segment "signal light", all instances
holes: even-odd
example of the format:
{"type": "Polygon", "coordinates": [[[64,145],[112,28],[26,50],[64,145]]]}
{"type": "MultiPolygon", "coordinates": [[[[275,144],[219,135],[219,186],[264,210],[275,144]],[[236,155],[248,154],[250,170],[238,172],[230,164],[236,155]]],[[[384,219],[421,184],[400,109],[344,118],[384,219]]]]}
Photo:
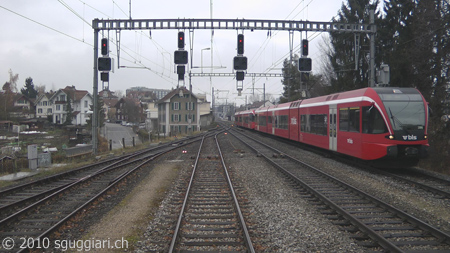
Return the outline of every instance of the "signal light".
{"type": "Polygon", "coordinates": [[[245,77],[245,75],[244,71],[236,71],[236,80],[239,81],[243,81],[245,77]]]}
{"type": "Polygon", "coordinates": [[[174,63],[177,64],[187,64],[188,62],[188,51],[184,50],[178,50],[174,52],[174,63]]]}
{"type": "Polygon", "coordinates": [[[299,71],[304,72],[308,72],[312,70],[312,62],[311,58],[299,58],[298,62],[299,60],[298,67],[299,71]]]}
{"type": "Polygon", "coordinates": [[[243,34],[239,34],[238,36],[237,51],[238,55],[243,55],[244,53],[244,36],[243,34]]]}
{"type": "Polygon", "coordinates": [[[101,71],[110,71],[112,67],[111,60],[111,58],[107,57],[99,57],[98,60],[98,70],[101,71]]]}
{"type": "Polygon", "coordinates": [[[184,39],[184,32],[178,32],[178,48],[184,48],[185,44],[184,39]]]}
{"type": "Polygon", "coordinates": [[[303,56],[307,56],[308,54],[308,50],[309,52],[308,47],[309,47],[308,44],[308,40],[304,39],[302,41],[302,54],[303,56]]]}
{"type": "Polygon", "coordinates": [[[101,72],[101,81],[105,82],[109,82],[109,72],[101,72]]]}
{"type": "Polygon", "coordinates": [[[247,68],[247,57],[243,56],[235,56],[233,60],[233,65],[235,70],[246,70],[247,68]]]}
{"type": "Polygon", "coordinates": [[[108,40],[107,38],[103,38],[101,41],[101,54],[105,56],[108,55],[108,40]]]}

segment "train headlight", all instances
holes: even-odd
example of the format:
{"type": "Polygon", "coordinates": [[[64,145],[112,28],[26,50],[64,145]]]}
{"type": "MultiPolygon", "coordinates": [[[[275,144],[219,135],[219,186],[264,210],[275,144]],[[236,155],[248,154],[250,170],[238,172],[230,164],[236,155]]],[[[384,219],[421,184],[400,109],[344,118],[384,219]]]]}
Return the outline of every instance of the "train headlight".
{"type": "Polygon", "coordinates": [[[424,139],[427,139],[427,135],[424,135],[424,139]]]}
{"type": "Polygon", "coordinates": [[[389,139],[392,140],[394,139],[394,136],[393,135],[389,135],[389,139]]]}

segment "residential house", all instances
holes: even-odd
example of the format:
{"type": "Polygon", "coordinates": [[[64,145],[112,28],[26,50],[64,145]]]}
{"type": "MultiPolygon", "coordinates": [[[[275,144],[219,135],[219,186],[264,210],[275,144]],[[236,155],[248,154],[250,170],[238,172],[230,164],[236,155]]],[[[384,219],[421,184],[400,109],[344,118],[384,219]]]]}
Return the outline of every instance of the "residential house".
{"type": "Polygon", "coordinates": [[[63,89],[57,90],[50,99],[52,104],[53,118],[53,123],[58,124],[62,124],[66,122],[67,115],[69,109],[68,104],[69,100],[72,110],[72,116],[71,123],[74,125],[86,125],[86,119],[90,118],[88,112],[93,102],[93,98],[89,92],[84,90],[78,90],[73,86],[68,86],[63,89]]]}
{"type": "Polygon", "coordinates": [[[132,98],[122,98],[116,103],[115,107],[116,111],[116,120],[119,120],[134,123],[144,122],[145,121],[145,117],[142,104],[138,99],[132,98]]]}
{"type": "Polygon", "coordinates": [[[52,93],[47,93],[39,95],[35,102],[36,112],[36,118],[43,118],[47,119],[48,117],[53,115],[52,103],[50,100],[52,93]]]}
{"type": "Polygon", "coordinates": [[[197,94],[198,100],[198,105],[200,112],[200,124],[202,129],[205,127],[209,126],[214,120],[213,114],[211,109],[211,105],[210,102],[208,102],[206,98],[206,94],[197,94]]]}
{"type": "Polygon", "coordinates": [[[156,96],[156,99],[160,100],[161,99],[169,93],[171,92],[171,90],[165,89],[156,89],[144,87],[133,87],[126,90],[126,97],[132,97],[136,98],[147,97],[156,96]],[[150,93],[153,93],[151,96],[150,93]]]}
{"type": "Polygon", "coordinates": [[[35,99],[28,98],[28,97],[20,93],[18,93],[14,95],[14,100],[13,109],[10,115],[19,118],[26,118],[30,119],[35,117],[35,107],[34,103],[35,99]]]}
{"type": "Polygon", "coordinates": [[[108,90],[103,90],[99,93],[99,97],[103,102],[103,109],[105,113],[106,120],[108,120],[111,122],[115,122],[116,120],[116,105],[119,100],[119,98],[118,97],[114,95],[114,93],[108,90]]]}
{"type": "Polygon", "coordinates": [[[157,102],[158,108],[159,132],[169,135],[175,135],[179,133],[187,133],[190,131],[196,131],[200,130],[200,110],[198,104],[198,98],[184,87],[181,87],[173,90],[160,100],[157,102]]]}
{"type": "Polygon", "coordinates": [[[145,127],[147,131],[151,131],[156,132],[158,129],[158,110],[157,101],[153,100],[148,100],[142,103],[145,109],[146,118],[145,121],[145,127]]]}

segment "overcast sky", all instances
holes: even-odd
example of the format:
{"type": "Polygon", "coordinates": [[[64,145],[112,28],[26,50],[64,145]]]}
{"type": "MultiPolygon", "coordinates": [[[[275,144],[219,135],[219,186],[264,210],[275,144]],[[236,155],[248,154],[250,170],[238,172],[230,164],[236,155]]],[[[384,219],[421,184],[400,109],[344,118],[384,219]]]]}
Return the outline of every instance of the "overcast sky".
{"type": "MultiPolygon", "coordinates": [[[[93,30],[90,25],[93,19],[129,19],[129,0],[66,0],[62,1],[50,0],[0,0],[0,30],[2,34],[0,41],[0,81],[2,85],[9,80],[9,69],[15,74],[19,74],[18,89],[23,88],[26,78],[31,77],[35,85],[45,85],[47,91],[74,85],[77,89],[93,91],[93,30]]],[[[131,18],[136,19],[211,18],[210,6],[212,1],[212,17],[218,19],[243,19],[330,21],[338,12],[342,4],[342,0],[200,0],[167,0],[163,1],[131,0],[131,18]]],[[[164,89],[175,88],[178,84],[177,76],[174,72],[173,53],[177,48],[177,30],[155,30],[151,31],[121,31],[120,65],[127,67],[117,69],[117,49],[115,45],[116,31],[100,33],[100,37],[110,37],[110,55],[115,61],[115,72],[110,74],[109,90],[115,91],[137,86],[164,89]]],[[[194,30],[193,47],[194,51],[192,72],[199,73],[203,65],[203,73],[232,73],[232,59],[236,54],[237,31],[229,30],[216,30],[213,37],[212,50],[205,49],[211,47],[211,30],[194,30]],[[211,65],[211,50],[213,61],[211,65]]],[[[261,73],[274,69],[268,73],[281,73],[282,62],[289,54],[289,33],[285,31],[272,31],[271,36],[265,31],[245,31],[245,54],[248,58],[248,73],[261,73]]],[[[221,91],[216,93],[219,104],[224,102],[242,104],[252,87],[252,78],[246,77],[243,84],[244,89],[241,97],[237,96],[235,79],[227,77],[196,77],[192,79],[193,93],[206,93],[210,101],[210,86],[221,91]]],[[[255,94],[262,94],[262,88],[265,83],[267,93],[278,98],[283,91],[280,78],[256,78],[255,83],[255,94]]],[[[321,55],[318,45],[325,34],[316,34],[311,32],[307,34],[310,41],[309,57],[313,59],[313,71],[317,71],[321,55]]],[[[294,53],[299,54],[300,35],[305,38],[306,34],[294,33],[294,53]]],[[[186,30],[186,42],[189,43],[189,32],[186,30]]],[[[103,87],[99,81],[99,91],[103,87]]],[[[188,87],[188,79],[184,84],[188,87]]]]}

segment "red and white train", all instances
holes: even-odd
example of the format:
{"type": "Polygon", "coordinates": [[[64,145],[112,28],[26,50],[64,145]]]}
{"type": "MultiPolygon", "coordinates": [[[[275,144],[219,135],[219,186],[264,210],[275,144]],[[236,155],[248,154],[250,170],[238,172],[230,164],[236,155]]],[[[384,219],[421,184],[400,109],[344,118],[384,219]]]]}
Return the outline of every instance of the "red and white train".
{"type": "Polygon", "coordinates": [[[418,90],[413,88],[392,88],[367,88],[319,97],[295,101],[254,110],[240,111],[235,114],[235,124],[239,127],[247,128],[285,138],[342,154],[373,162],[378,166],[394,167],[415,165],[422,158],[427,157],[429,145],[427,137],[428,117],[428,105],[424,98],[418,90]]]}

